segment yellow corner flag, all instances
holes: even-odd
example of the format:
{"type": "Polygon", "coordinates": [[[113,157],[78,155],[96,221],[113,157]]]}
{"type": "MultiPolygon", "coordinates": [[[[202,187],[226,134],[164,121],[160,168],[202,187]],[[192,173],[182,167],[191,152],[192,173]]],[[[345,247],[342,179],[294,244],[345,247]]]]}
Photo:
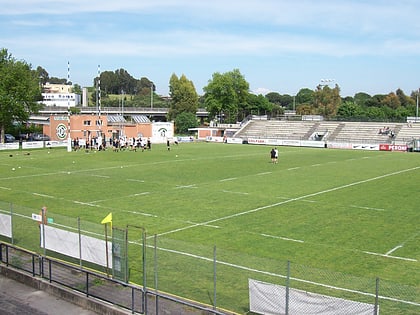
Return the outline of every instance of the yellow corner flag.
{"type": "Polygon", "coordinates": [[[112,225],[112,212],[108,214],[101,222],[101,224],[111,223],[112,225]]]}

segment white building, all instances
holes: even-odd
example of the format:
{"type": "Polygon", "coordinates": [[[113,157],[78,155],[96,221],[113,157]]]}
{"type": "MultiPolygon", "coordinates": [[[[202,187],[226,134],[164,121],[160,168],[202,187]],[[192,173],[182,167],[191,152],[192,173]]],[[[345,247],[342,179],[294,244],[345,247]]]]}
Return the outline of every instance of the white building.
{"type": "Polygon", "coordinates": [[[40,102],[47,106],[54,106],[73,107],[79,105],[81,101],[81,96],[75,93],[71,93],[72,86],[64,84],[52,84],[48,83],[43,86],[43,92],[42,94],[43,100],[40,102]]]}

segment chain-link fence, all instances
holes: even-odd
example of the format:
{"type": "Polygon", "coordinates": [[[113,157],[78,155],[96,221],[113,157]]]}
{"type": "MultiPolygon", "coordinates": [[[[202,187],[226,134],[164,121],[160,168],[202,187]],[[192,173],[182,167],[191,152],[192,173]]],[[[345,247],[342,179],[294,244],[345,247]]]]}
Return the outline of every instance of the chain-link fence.
{"type": "MultiPolygon", "coordinates": [[[[135,312],[144,312],[146,308],[148,314],[158,314],[163,305],[174,308],[185,307],[197,310],[204,309],[215,314],[238,313],[251,313],[253,301],[263,309],[271,305],[280,309],[279,314],[330,314],[325,310],[325,306],[334,307],[334,314],[362,314],[366,308],[370,314],[420,314],[420,287],[401,284],[374,278],[358,277],[327,270],[322,270],[285,261],[278,261],[241,252],[183,241],[169,236],[146,235],[145,228],[136,226],[114,227],[112,234],[107,236],[113,247],[113,269],[108,278],[109,268],[87,262],[83,259],[45,250],[41,245],[39,223],[33,219],[33,214],[38,214],[39,210],[0,203],[0,215],[10,216],[12,224],[12,237],[0,236],[0,240],[16,245],[36,254],[21,258],[15,255],[8,256],[8,263],[20,266],[24,270],[35,275],[41,274],[38,257],[58,258],[70,263],[74,268],[73,273],[78,273],[87,268],[96,270],[91,279],[92,285],[75,284],[81,288],[89,287],[100,296],[100,284],[111,279],[119,284],[123,283],[132,285],[138,290],[137,294],[145,292],[148,298],[142,308],[136,308],[135,312]],[[253,295],[250,286],[250,279],[273,286],[275,294],[270,290],[261,295],[253,295]],[[114,273],[117,265],[119,274],[114,273]],[[117,242],[119,249],[115,249],[117,242]]],[[[80,219],[48,212],[48,225],[64,230],[105,240],[105,226],[80,219]]],[[[113,297],[111,303],[129,305],[133,291],[118,289],[119,295],[107,292],[113,297]],[[128,295],[127,300],[120,295],[128,295]]],[[[55,269],[62,268],[61,264],[54,262],[55,269]]],[[[257,294],[265,291],[257,288],[257,294]]],[[[74,284],[63,283],[74,288],[74,284]]],[[[76,277],[69,277],[72,282],[76,277]]]]}

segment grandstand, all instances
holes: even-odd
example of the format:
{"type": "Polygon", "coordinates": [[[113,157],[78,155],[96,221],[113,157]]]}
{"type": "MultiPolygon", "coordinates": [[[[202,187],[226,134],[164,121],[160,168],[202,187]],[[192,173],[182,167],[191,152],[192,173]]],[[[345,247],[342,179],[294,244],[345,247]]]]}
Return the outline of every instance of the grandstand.
{"type": "Polygon", "coordinates": [[[244,140],[252,138],[291,140],[311,140],[354,143],[361,143],[378,144],[382,143],[405,144],[413,139],[420,139],[420,123],[409,124],[403,123],[363,122],[319,121],[310,121],[304,120],[300,121],[282,120],[250,120],[234,134],[234,138],[240,138],[244,140]]]}

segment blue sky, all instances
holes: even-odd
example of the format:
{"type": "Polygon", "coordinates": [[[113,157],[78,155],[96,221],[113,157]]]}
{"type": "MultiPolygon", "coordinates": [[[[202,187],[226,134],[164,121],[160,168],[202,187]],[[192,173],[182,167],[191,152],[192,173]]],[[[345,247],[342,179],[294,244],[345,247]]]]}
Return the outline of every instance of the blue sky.
{"type": "Polygon", "coordinates": [[[386,94],[400,88],[408,95],[420,87],[420,5],[417,0],[388,1],[384,0],[214,0],[210,1],[192,0],[122,0],[118,1],[98,0],[43,0],[0,0],[0,48],[6,48],[17,59],[28,61],[34,68],[41,66],[47,70],[50,76],[67,78],[67,62],[70,62],[70,80],[82,86],[92,86],[100,64],[100,71],[112,71],[123,68],[136,78],[146,77],[154,82],[159,94],[167,95],[170,76],[174,73],[179,76],[183,74],[193,82],[199,95],[215,72],[223,73],[238,68],[249,83],[251,91],[264,94],[269,91],[293,95],[303,88],[314,89],[322,80],[329,79],[340,86],[342,96],[352,96],[359,91],[371,94],[386,94]]]}

